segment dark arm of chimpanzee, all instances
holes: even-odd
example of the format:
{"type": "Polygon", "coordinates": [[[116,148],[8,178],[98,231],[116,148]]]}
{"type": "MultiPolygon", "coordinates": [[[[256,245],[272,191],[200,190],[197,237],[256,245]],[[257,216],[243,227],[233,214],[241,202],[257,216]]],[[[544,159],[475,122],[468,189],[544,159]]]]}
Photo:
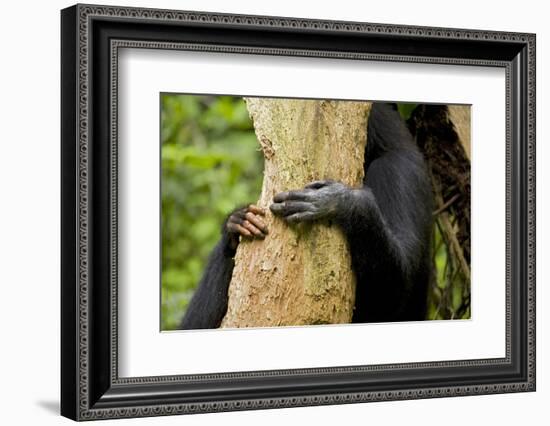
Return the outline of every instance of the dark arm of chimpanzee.
{"type": "Polygon", "coordinates": [[[218,327],[227,309],[227,292],[229,283],[231,279],[234,263],[233,257],[234,252],[230,247],[230,239],[227,232],[223,231],[222,237],[216,245],[210,255],[203,275],[193,296],[188,306],[179,329],[206,329],[218,327]]]}
{"type": "Polygon", "coordinates": [[[358,190],[351,190],[352,196],[343,212],[334,219],[341,227],[347,238],[352,258],[352,263],[357,279],[355,322],[379,322],[424,319],[427,299],[427,286],[430,275],[431,216],[432,212],[431,186],[422,163],[422,157],[412,152],[394,152],[374,161],[368,171],[366,180],[369,184],[358,190]]]}
{"type": "Polygon", "coordinates": [[[209,257],[203,275],[189,304],[179,328],[184,329],[209,329],[218,328],[227,310],[228,290],[234,266],[234,258],[239,241],[239,237],[264,239],[268,229],[260,217],[264,215],[263,210],[253,205],[246,207],[240,208],[231,213],[223,224],[221,238],[214,248],[209,257]]]}

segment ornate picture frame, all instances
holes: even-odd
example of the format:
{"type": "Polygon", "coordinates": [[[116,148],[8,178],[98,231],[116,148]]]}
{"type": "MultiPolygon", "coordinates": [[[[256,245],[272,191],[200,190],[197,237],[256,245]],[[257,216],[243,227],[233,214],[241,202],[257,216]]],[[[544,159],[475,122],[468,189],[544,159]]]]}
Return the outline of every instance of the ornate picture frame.
{"type": "Polygon", "coordinates": [[[535,34],[298,19],[89,5],[76,5],[61,11],[62,98],[62,180],[61,385],[61,414],[75,420],[84,420],[240,410],[529,391],[535,391],[535,34]],[[139,49],[185,50],[232,53],[435,64],[488,66],[506,70],[506,230],[506,328],[505,357],[450,361],[346,366],[145,377],[118,377],[117,261],[118,245],[117,126],[118,50],[127,47],[139,49]]]}

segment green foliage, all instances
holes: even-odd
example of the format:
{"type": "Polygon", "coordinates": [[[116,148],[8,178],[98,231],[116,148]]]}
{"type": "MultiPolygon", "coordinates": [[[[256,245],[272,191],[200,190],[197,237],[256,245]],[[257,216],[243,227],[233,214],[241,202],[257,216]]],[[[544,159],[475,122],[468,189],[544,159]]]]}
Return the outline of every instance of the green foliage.
{"type": "Polygon", "coordinates": [[[208,255],[219,238],[221,226],[227,216],[236,206],[256,201],[260,193],[262,181],[263,162],[244,100],[240,98],[225,96],[204,96],[163,94],[161,98],[162,186],[162,212],[161,216],[162,250],[162,301],[161,330],[168,330],[176,328],[200,279],[208,255]]]}
{"type": "Polygon", "coordinates": [[[418,104],[412,103],[398,103],[397,106],[398,111],[404,120],[408,120],[411,114],[418,104]]]}
{"type": "Polygon", "coordinates": [[[442,236],[440,219],[437,215],[434,222],[434,229],[433,262],[435,267],[434,271],[435,275],[430,287],[428,302],[428,309],[426,319],[435,320],[458,319],[468,319],[471,317],[470,302],[470,283],[460,271],[457,265],[457,261],[452,253],[449,242],[442,236]]]}

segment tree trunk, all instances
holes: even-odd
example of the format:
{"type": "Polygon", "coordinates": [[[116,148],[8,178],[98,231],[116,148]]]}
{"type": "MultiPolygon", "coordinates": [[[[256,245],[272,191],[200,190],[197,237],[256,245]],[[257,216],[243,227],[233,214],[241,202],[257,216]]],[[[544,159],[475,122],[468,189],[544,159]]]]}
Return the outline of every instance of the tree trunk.
{"type": "Polygon", "coordinates": [[[282,191],[301,188],[312,181],[322,179],[336,179],[356,188],[362,184],[367,122],[371,104],[365,102],[248,98],[246,102],[265,158],[265,166],[262,192],[258,205],[266,210],[265,221],[270,231],[265,240],[241,241],[235,259],[235,266],[229,290],[228,310],[221,327],[251,327],[346,323],[351,322],[355,295],[355,279],[351,267],[351,259],[345,238],[339,228],[329,223],[302,224],[290,226],[281,219],[273,216],[268,209],[274,195],[282,191]]]}
{"type": "Polygon", "coordinates": [[[470,113],[471,107],[468,105],[448,105],[448,117],[453,125],[458,137],[460,143],[463,147],[468,160],[471,160],[471,124],[470,113]]]}

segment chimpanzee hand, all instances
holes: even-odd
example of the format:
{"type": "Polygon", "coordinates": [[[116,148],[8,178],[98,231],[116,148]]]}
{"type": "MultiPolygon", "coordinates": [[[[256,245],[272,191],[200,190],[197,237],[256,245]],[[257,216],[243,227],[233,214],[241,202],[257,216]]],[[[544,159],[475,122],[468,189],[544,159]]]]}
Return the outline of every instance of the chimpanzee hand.
{"type": "Polygon", "coordinates": [[[270,210],[276,215],[281,216],[288,222],[293,223],[318,220],[323,219],[333,219],[346,201],[350,192],[350,188],[340,182],[329,180],[311,182],[302,190],[297,190],[279,193],[273,197],[274,203],[270,205],[270,210]]]}
{"type": "Polygon", "coordinates": [[[246,207],[240,208],[231,213],[225,224],[225,229],[229,236],[229,244],[231,249],[235,250],[239,242],[239,236],[250,238],[264,239],[268,232],[267,227],[264,222],[260,217],[265,215],[264,210],[252,204],[251,204],[246,207]]]}

